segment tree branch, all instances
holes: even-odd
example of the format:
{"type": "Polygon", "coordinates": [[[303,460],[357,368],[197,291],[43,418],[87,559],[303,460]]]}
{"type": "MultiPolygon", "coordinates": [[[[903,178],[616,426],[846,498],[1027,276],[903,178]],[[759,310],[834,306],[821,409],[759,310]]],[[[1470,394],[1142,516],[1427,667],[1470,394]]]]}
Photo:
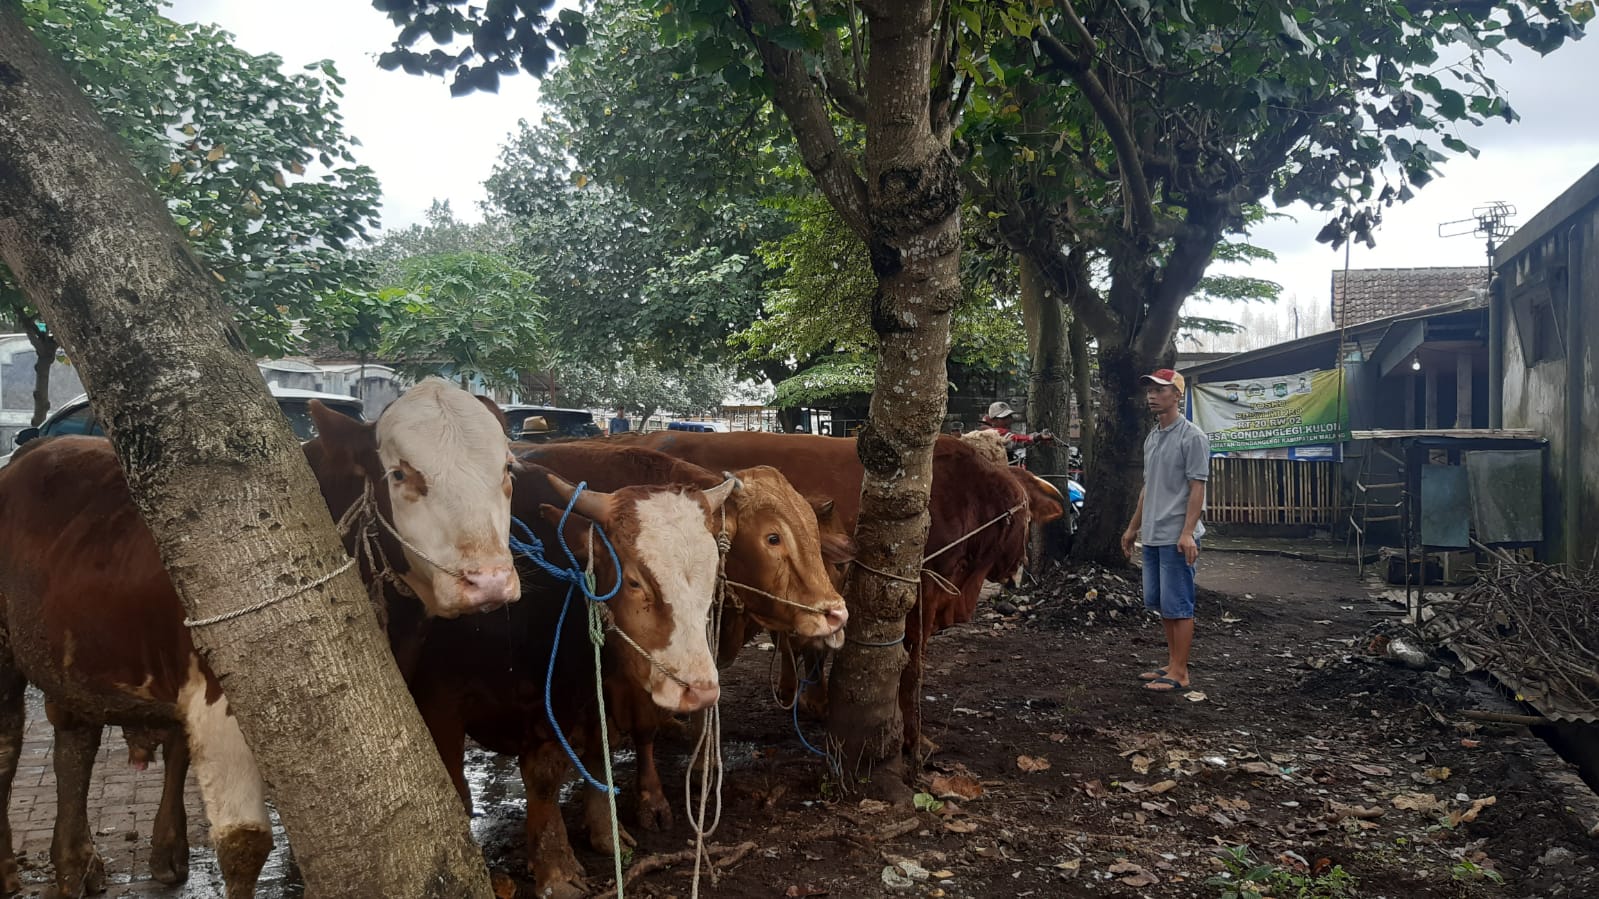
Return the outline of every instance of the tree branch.
{"type": "Polygon", "coordinates": [[[1085,57],[1080,57],[1051,33],[1046,25],[1040,24],[1034,33],[1040,47],[1053,63],[1067,73],[1079,86],[1099,119],[1105,126],[1114,147],[1133,223],[1138,231],[1147,234],[1154,232],[1155,217],[1150,189],[1143,170],[1138,149],[1128,122],[1090,65],[1094,52],[1094,41],[1068,0],[1062,0],[1061,6],[1078,37],[1084,44],[1085,57]]]}
{"type": "Polygon", "coordinates": [[[774,101],[788,119],[805,163],[830,202],[854,231],[866,239],[869,233],[866,186],[849,155],[840,145],[826,108],[809,76],[800,53],[783,49],[757,33],[758,27],[777,27],[783,23],[769,0],[734,0],[735,18],[755,47],[776,87],[774,101]]]}

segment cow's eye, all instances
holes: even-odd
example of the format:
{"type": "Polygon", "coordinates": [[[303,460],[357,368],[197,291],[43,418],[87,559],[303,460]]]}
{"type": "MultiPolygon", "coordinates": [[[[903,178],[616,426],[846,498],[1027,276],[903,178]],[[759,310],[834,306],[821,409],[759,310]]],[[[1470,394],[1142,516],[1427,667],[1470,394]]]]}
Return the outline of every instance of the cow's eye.
{"type": "Polygon", "coordinates": [[[399,469],[390,470],[390,475],[393,481],[397,483],[401,482],[405,480],[405,475],[403,471],[399,469]]]}
{"type": "Polygon", "coordinates": [[[629,577],[626,582],[629,589],[637,590],[642,589],[641,583],[637,580],[629,577]]]}
{"type": "Polygon", "coordinates": [[[772,533],[767,535],[766,540],[767,543],[772,546],[777,546],[781,544],[781,536],[777,533],[772,533]]]}

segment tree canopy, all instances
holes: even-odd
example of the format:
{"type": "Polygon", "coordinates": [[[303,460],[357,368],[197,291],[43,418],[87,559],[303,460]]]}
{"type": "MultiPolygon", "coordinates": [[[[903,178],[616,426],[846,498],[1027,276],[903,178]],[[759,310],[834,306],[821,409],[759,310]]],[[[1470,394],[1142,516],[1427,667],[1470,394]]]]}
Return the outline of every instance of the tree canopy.
{"type": "Polygon", "coordinates": [[[210,25],[179,24],[161,15],[160,0],[24,0],[25,22],[67,69],[111,128],[128,144],[133,161],[166,201],[175,221],[216,276],[239,316],[242,330],[257,352],[281,351],[291,343],[291,323],[309,313],[319,294],[363,276],[363,264],[347,250],[376,226],[380,189],[372,170],[354,162],[355,139],[346,132],[337,106],[344,81],[329,61],[314,63],[301,72],[286,74],[279,56],[250,54],[234,45],[230,34],[210,25]]]}

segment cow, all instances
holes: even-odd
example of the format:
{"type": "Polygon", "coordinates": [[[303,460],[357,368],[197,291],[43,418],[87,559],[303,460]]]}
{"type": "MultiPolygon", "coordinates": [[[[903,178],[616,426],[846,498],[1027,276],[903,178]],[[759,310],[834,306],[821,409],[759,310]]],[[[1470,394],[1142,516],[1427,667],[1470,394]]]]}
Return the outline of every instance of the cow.
{"type": "MultiPolygon", "coordinates": [[[[61,437],[31,443],[0,474],[0,802],[8,805],[25,723],[24,688],[30,682],[43,691],[54,734],[58,805],[51,855],[58,893],[68,897],[101,891],[105,872],[89,832],[86,803],[92,765],[105,724],[132,728],[131,762],[146,760],[155,741],[166,741],[163,801],[153,828],[152,876],[170,885],[187,879],[188,848],[182,796],[187,756],[193,760],[229,898],[249,897],[272,843],[262,780],[217,679],[192,642],[182,606],[109,442],[100,437],[61,437]],[[186,733],[186,749],[172,735],[186,733]]],[[[362,557],[362,575],[418,607],[408,620],[498,609],[520,597],[520,584],[507,547],[511,459],[505,433],[482,403],[441,381],[426,381],[395,400],[375,424],[363,424],[311,404],[320,435],[305,450],[324,491],[347,498],[329,510],[340,518],[359,500],[367,513],[364,526],[346,534],[346,547],[362,557]]],[[[8,818],[0,816],[0,884],[8,893],[19,887],[8,818]]]]}
{"type": "MultiPolygon", "coordinates": [[[[1062,516],[1065,506],[1057,489],[1023,469],[996,465],[954,435],[941,435],[935,443],[925,567],[918,601],[907,617],[905,644],[910,657],[899,686],[907,749],[917,749],[920,735],[917,697],[924,645],[936,631],[972,618],[984,580],[1008,581],[1019,577],[1025,559],[1029,522],[1047,523],[1062,516]]],[[[657,432],[605,438],[606,443],[646,446],[713,470],[761,464],[777,467],[804,496],[832,498],[839,527],[852,534],[858,517],[863,470],[854,439],[801,434],[657,432]]],[[[809,712],[820,715],[825,699],[825,682],[805,696],[809,712]]],[[[793,671],[785,671],[784,690],[794,689],[793,671]]],[[[814,657],[804,665],[820,677],[820,667],[814,657]]]]}
{"type": "MultiPolygon", "coordinates": [[[[842,642],[847,613],[827,563],[839,564],[852,556],[853,542],[846,536],[820,533],[817,520],[830,518],[831,501],[813,509],[775,468],[761,466],[734,471],[742,487],[727,502],[728,551],[725,560],[726,590],[717,648],[719,666],[728,666],[752,629],[765,628],[775,633],[789,633],[837,647],[842,642]]],[[[721,479],[701,467],[640,447],[618,447],[594,440],[512,448],[519,459],[550,468],[568,479],[580,479],[601,490],[632,485],[678,483],[709,488],[721,479]]],[[[670,716],[630,686],[629,680],[613,675],[606,678],[609,716],[632,737],[637,754],[638,824],[651,831],[670,823],[672,815],[655,762],[655,735],[670,716]]],[[[612,851],[604,793],[591,789],[586,793],[585,820],[591,842],[599,851],[612,851]]],[[[611,643],[606,649],[609,657],[626,650],[611,643]]]]}
{"type": "Polygon", "coordinates": [[[595,757],[601,730],[593,644],[590,640],[584,590],[573,583],[573,572],[592,566],[595,591],[614,595],[603,604],[607,645],[622,644],[612,655],[612,671],[665,711],[694,711],[716,703],[721,686],[707,631],[717,581],[722,510],[738,483],[730,478],[709,489],[683,484],[623,487],[613,491],[579,490],[551,470],[523,461],[513,488],[512,509],[542,545],[544,558],[566,572],[557,576],[532,562],[523,562],[523,599],[501,614],[435,622],[426,634],[411,682],[411,692],[465,806],[472,807],[462,765],[467,736],[489,750],[518,757],[525,788],[528,867],[538,896],[577,896],[583,894],[583,871],[572,850],[558,806],[558,792],[568,767],[567,745],[582,757],[595,757]]]}

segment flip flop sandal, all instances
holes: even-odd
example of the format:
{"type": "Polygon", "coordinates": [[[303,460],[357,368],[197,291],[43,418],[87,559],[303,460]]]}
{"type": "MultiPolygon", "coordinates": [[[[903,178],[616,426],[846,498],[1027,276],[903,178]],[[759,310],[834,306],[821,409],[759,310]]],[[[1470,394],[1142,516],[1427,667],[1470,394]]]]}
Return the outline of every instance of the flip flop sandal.
{"type": "Polygon", "coordinates": [[[1139,679],[1146,681],[1152,681],[1165,676],[1168,670],[1164,668],[1157,668],[1139,675],[1139,679]]]}
{"type": "Polygon", "coordinates": [[[1168,677],[1162,676],[1149,681],[1145,686],[1145,689],[1154,692],[1167,693],[1190,689],[1190,685],[1183,685],[1168,677]]]}

